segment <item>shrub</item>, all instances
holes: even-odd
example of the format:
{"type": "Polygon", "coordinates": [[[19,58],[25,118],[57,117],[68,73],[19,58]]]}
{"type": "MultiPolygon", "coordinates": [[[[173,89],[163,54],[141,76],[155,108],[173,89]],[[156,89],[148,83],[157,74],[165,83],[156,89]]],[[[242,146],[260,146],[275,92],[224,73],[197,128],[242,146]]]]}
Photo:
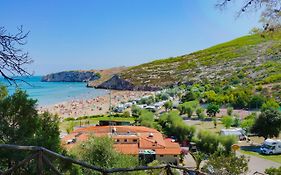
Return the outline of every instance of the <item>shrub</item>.
{"type": "Polygon", "coordinates": [[[230,128],[232,125],[234,121],[232,116],[224,116],[221,121],[222,121],[223,125],[227,128],[230,128]]]}
{"type": "Polygon", "coordinates": [[[65,118],[64,121],[72,121],[76,120],[72,117],[67,117],[69,118],[65,118]]]}
{"type": "Polygon", "coordinates": [[[129,111],[124,111],[123,113],[123,117],[129,118],[130,116],[131,118],[131,115],[129,111]]]}
{"type": "Polygon", "coordinates": [[[183,120],[178,114],[177,112],[173,111],[170,112],[162,115],[161,115],[159,119],[159,123],[162,127],[164,132],[167,136],[174,136],[179,140],[177,141],[181,142],[185,140],[191,140],[195,132],[195,128],[191,126],[186,125],[183,120]]]}
{"type": "Polygon", "coordinates": [[[141,110],[143,110],[139,107],[135,105],[134,104],[131,108],[132,115],[135,117],[139,117],[141,114],[141,110]]]}
{"type": "Polygon", "coordinates": [[[227,115],[231,116],[233,112],[233,107],[228,107],[227,110],[227,115]]]}
{"type": "Polygon", "coordinates": [[[205,117],[203,111],[204,113],[204,109],[201,107],[200,107],[196,109],[196,115],[197,115],[199,119],[204,119],[205,117]]]}

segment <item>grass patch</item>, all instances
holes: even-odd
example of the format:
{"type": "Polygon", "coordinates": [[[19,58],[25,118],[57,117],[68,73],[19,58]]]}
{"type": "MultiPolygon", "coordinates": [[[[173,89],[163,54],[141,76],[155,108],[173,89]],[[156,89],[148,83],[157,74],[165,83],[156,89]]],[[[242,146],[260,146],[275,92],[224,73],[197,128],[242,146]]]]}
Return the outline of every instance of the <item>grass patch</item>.
{"type": "Polygon", "coordinates": [[[238,151],[241,152],[241,153],[249,155],[258,157],[264,159],[279,163],[281,163],[281,155],[263,155],[256,152],[241,150],[238,151]]]}
{"type": "Polygon", "coordinates": [[[98,124],[100,120],[107,121],[112,121],[110,120],[117,121],[123,121],[133,123],[135,122],[135,118],[131,117],[130,118],[120,117],[111,117],[105,116],[103,117],[89,118],[85,119],[77,120],[64,121],[60,123],[60,128],[62,131],[66,131],[66,129],[72,125],[72,126],[76,127],[80,126],[84,126],[98,124]]]}

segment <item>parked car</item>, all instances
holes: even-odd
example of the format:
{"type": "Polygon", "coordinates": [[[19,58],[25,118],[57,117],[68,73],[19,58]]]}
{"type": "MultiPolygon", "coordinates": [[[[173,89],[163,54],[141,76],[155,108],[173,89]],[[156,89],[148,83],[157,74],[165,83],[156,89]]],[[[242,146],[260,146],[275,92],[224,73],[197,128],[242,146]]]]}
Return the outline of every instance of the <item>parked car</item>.
{"type": "Polygon", "coordinates": [[[266,139],[262,145],[260,149],[261,153],[266,154],[281,154],[281,140],[266,139]]]}

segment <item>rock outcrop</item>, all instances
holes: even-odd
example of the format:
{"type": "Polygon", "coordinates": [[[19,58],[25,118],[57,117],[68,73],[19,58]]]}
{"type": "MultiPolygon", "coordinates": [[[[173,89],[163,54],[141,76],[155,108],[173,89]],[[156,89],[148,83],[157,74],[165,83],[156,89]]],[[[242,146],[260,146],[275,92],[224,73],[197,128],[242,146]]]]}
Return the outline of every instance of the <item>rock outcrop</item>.
{"type": "Polygon", "coordinates": [[[64,71],[62,72],[54,73],[43,76],[41,81],[46,82],[85,82],[92,81],[96,80],[100,78],[100,75],[92,71],[64,71]]]}
{"type": "Polygon", "coordinates": [[[122,90],[143,91],[154,91],[162,89],[159,87],[145,86],[139,85],[137,86],[124,79],[123,79],[118,75],[113,75],[111,78],[104,82],[94,87],[97,88],[107,89],[122,90]]]}

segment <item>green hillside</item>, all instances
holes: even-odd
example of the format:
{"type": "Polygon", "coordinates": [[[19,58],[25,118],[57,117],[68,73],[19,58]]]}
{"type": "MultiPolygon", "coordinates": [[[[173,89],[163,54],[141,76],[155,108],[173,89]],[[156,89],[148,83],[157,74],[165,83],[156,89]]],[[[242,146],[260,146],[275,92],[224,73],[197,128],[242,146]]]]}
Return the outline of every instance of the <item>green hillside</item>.
{"type": "Polygon", "coordinates": [[[126,80],[136,86],[155,86],[164,87],[180,83],[208,82],[212,84],[213,83],[225,81],[226,82],[237,79],[240,83],[249,82],[264,84],[275,83],[281,82],[281,32],[257,34],[246,36],[202,50],[189,54],[171,58],[158,60],[132,67],[121,73],[121,78],[126,80]]]}

